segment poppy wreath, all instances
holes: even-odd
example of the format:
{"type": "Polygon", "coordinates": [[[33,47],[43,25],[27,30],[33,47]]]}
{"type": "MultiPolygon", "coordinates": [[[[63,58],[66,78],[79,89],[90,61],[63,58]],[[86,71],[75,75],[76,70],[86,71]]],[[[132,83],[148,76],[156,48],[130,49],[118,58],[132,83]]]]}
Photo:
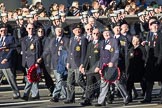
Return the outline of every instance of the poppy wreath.
{"type": "Polygon", "coordinates": [[[108,64],[103,64],[101,72],[101,76],[105,82],[110,83],[114,83],[115,81],[120,79],[120,69],[117,67],[108,67],[108,64]]]}
{"type": "Polygon", "coordinates": [[[38,71],[36,70],[40,67],[39,66],[35,64],[33,65],[28,69],[27,78],[29,82],[39,82],[41,78],[41,74],[36,72],[38,71]]]}

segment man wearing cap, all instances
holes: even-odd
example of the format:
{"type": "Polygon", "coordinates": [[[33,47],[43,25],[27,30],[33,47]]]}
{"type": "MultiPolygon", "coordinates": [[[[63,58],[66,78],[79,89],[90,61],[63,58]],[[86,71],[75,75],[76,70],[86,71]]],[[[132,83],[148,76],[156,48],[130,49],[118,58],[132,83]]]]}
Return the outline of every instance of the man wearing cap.
{"type": "MultiPolygon", "coordinates": [[[[33,35],[34,25],[30,23],[28,24],[27,25],[26,30],[28,33],[28,35],[23,38],[21,42],[22,58],[22,66],[26,68],[27,72],[30,72],[28,71],[31,66],[35,64],[37,64],[41,61],[36,61],[39,60],[40,56],[39,50],[40,51],[41,49],[40,44],[38,39],[39,38],[33,35]]],[[[24,94],[22,99],[26,101],[28,101],[30,94],[31,91],[31,99],[33,100],[41,98],[39,97],[38,82],[30,82],[27,78],[26,84],[24,90],[24,94]]]]}
{"type": "Polygon", "coordinates": [[[69,50],[67,62],[67,66],[66,66],[68,70],[67,87],[67,101],[66,99],[65,104],[67,104],[74,103],[75,101],[75,83],[76,83],[80,86],[81,86],[84,91],[85,89],[85,81],[83,75],[84,77],[83,73],[82,73],[78,70],[81,69],[82,66],[85,58],[87,47],[87,40],[81,36],[81,26],[79,24],[75,23],[72,28],[73,34],[74,32],[74,37],[71,37],[69,46],[69,50]]]}
{"type": "Polygon", "coordinates": [[[66,18],[66,13],[62,13],[61,11],[60,15],[61,19],[60,18],[62,26],[64,30],[64,34],[69,37],[70,37],[71,33],[70,27],[67,23],[66,18]]]}
{"type": "MultiPolygon", "coordinates": [[[[96,69],[95,68],[95,72],[99,72],[101,74],[102,67],[104,64],[108,64],[109,67],[113,67],[117,66],[118,61],[119,53],[118,45],[116,39],[113,38],[113,35],[106,27],[104,31],[103,30],[103,35],[104,39],[105,40],[101,41],[100,48],[100,56],[99,63],[96,69]]],[[[98,99],[98,103],[94,106],[106,106],[106,104],[105,100],[108,90],[109,83],[105,82],[103,78],[101,78],[100,91],[100,93],[98,99]]]]}
{"type": "Polygon", "coordinates": [[[51,69],[53,70],[56,81],[56,85],[53,92],[52,97],[51,102],[58,102],[60,98],[62,98],[66,99],[66,93],[65,84],[63,84],[64,82],[64,78],[67,74],[66,64],[68,49],[69,42],[69,38],[65,37],[63,33],[63,28],[60,26],[56,26],[55,29],[55,37],[53,37],[50,41],[49,46],[47,48],[43,53],[43,57],[46,57],[47,54],[50,54],[51,56],[51,69]]]}
{"type": "Polygon", "coordinates": [[[7,13],[1,13],[1,18],[2,24],[6,24],[7,28],[7,35],[11,35],[12,37],[13,33],[13,29],[12,27],[8,22],[8,17],[7,13]]]}
{"type": "Polygon", "coordinates": [[[145,99],[140,102],[143,103],[150,103],[152,99],[151,97],[152,93],[153,85],[154,85],[154,81],[161,81],[161,73],[159,69],[159,66],[161,62],[161,49],[162,51],[161,44],[161,37],[162,35],[160,31],[159,30],[159,24],[160,24],[157,19],[156,17],[151,17],[153,18],[150,18],[149,22],[149,26],[150,30],[146,38],[146,42],[145,44],[147,53],[146,62],[146,67],[145,65],[146,71],[144,76],[146,80],[146,90],[144,98],[145,99]]]}
{"type": "Polygon", "coordinates": [[[147,31],[148,32],[149,31],[148,26],[148,22],[146,20],[146,13],[145,12],[141,12],[136,15],[139,17],[139,21],[135,22],[134,27],[135,33],[136,35],[140,35],[140,36],[143,40],[146,36],[145,37],[147,31]]]}
{"type": "Polygon", "coordinates": [[[27,20],[27,24],[30,23],[34,25],[34,29],[33,33],[36,34],[36,31],[38,27],[43,27],[43,26],[38,20],[38,15],[36,14],[37,13],[32,11],[29,15],[26,16],[27,20]]]}
{"type": "MultiPolygon", "coordinates": [[[[129,42],[127,37],[121,34],[121,27],[120,23],[115,23],[113,26],[114,39],[115,38],[117,40],[119,49],[119,53],[118,66],[120,70],[121,74],[121,77],[119,81],[120,88],[124,95],[123,97],[125,101],[124,102],[126,105],[128,102],[128,94],[126,88],[125,89],[126,83],[126,76],[127,62],[126,63],[127,59],[127,55],[130,42],[129,42]]],[[[131,39],[130,40],[131,42],[131,39]]]]}
{"type": "Polygon", "coordinates": [[[47,35],[50,39],[51,38],[55,36],[55,27],[61,24],[61,20],[59,15],[55,16],[51,16],[50,18],[51,22],[51,26],[47,29],[47,35]]]}
{"type": "Polygon", "coordinates": [[[80,103],[83,106],[87,106],[91,105],[91,101],[96,97],[98,97],[99,93],[100,76],[98,72],[95,71],[95,69],[98,64],[100,56],[100,33],[98,28],[94,28],[96,29],[92,30],[92,39],[88,45],[87,50],[86,56],[85,59],[83,66],[81,70],[82,71],[86,74],[86,84],[85,97],[84,101],[80,103]]]}
{"type": "Polygon", "coordinates": [[[88,43],[92,41],[92,33],[93,29],[91,25],[90,24],[86,24],[85,26],[85,30],[84,37],[87,39],[88,43]]]}
{"type": "MultiPolygon", "coordinates": [[[[0,27],[0,36],[1,34],[0,41],[0,73],[2,73],[3,71],[3,73],[7,79],[7,80],[11,87],[13,91],[13,99],[17,99],[20,98],[20,94],[16,83],[16,78],[13,74],[12,67],[13,69],[12,65],[13,55],[14,49],[9,47],[12,46],[14,44],[14,40],[13,36],[8,36],[7,33],[7,26],[5,24],[1,24],[0,27]]],[[[2,78],[2,74],[0,74],[0,79],[2,78]]]]}

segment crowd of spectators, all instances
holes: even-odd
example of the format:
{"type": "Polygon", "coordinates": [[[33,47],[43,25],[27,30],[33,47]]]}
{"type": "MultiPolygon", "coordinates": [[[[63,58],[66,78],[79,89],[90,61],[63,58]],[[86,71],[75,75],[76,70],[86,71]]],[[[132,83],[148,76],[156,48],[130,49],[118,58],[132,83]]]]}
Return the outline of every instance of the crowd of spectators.
{"type": "Polygon", "coordinates": [[[29,14],[31,14],[32,11],[36,11],[39,17],[47,17],[54,16],[58,15],[62,13],[65,13],[66,16],[81,16],[83,11],[84,12],[87,11],[89,15],[92,14],[93,10],[98,10],[101,17],[102,16],[106,16],[104,15],[115,13],[115,10],[124,9],[124,13],[127,15],[134,15],[140,12],[145,11],[150,8],[152,8],[156,14],[158,14],[162,12],[162,6],[158,5],[158,3],[154,1],[149,4],[150,5],[146,4],[146,0],[139,0],[137,3],[137,0],[123,0],[125,1],[120,0],[120,2],[118,3],[114,0],[93,0],[91,4],[87,2],[83,3],[84,4],[79,4],[79,1],[76,0],[72,2],[71,6],[67,7],[66,5],[62,4],[53,3],[50,5],[48,10],[45,8],[42,2],[38,2],[33,5],[34,4],[29,5],[27,2],[23,4],[22,5],[21,7],[14,10],[6,10],[5,4],[4,3],[0,3],[0,9],[1,13],[8,13],[8,17],[9,19],[11,18],[16,19],[18,15],[19,16],[25,16],[29,14]]]}

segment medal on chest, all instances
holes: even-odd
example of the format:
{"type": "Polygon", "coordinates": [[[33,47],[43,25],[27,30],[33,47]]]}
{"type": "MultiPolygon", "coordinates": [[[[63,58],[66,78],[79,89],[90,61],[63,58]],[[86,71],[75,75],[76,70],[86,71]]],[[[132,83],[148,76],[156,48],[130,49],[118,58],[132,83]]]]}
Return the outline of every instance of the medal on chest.
{"type": "Polygon", "coordinates": [[[121,46],[126,46],[126,42],[121,40],[120,42],[121,46]]]}
{"type": "Polygon", "coordinates": [[[81,49],[82,48],[78,45],[77,47],[76,45],[76,51],[80,51],[81,49]]]}
{"type": "Polygon", "coordinates": [[[96,48],[94,51],[94,53],[98,53],[99,52],[96,48]]]}

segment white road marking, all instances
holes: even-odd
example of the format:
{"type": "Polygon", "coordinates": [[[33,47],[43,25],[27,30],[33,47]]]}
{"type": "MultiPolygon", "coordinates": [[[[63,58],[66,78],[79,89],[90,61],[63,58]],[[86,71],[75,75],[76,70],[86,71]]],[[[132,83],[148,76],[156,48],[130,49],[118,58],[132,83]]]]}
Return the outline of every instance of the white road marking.
{"type": "Polygon", "coordinates": [[[135,105],[125,106],[113,107],[116,108],[133,108],[140,107],[138,108],[145,107],[150,106],[148,107],[153,106],[157,106],[159,104],[143,104],[141,105],[135,105]]]}
{"type": "Polygon", "coordinates": [[[51,101],[49,100],[41,100],[39,101],[28,101],[20,102],[16,102],[8,103],[0,104],[0,106],[4,106],[17,105],[21,105],[24,104],[22,105],[27,104],[38,103],[42,103],[43,101],[43,103],[51,101]]]}
{"type": "MultiPolygon", "coordinates": [[[[0,106],[5,106],[18,105],[32,104],[39,103],[51,102],[49,101],[51,100],[41,100],[39,101],[30,101],[18,102],[6,103],[0,104],[0,106]]],[[[132,105],[124,106],[112,107],[115,108],[134,108],[141,107],[145,107],[150,106],[148,107],[153,106],[151,107],[159,105],[157,104],[143,104],[141,105],[132,105]]]]}

